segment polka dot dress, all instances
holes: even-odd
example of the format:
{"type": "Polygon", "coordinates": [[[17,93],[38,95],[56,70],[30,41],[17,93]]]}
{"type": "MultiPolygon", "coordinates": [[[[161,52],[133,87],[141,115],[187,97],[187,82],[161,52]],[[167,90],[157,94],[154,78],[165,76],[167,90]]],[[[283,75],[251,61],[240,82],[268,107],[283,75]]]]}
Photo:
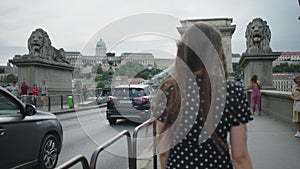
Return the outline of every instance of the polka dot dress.
{"type": "MultiPolygon", "coordinates": [[[[180,134],[174,139],[176,143],[170,151],[167,168],[172,169],[233,169],[231,158],[228,149],[221,151],[220,149],[210,136],[205,136],[208,138],[200,144],[198,139],[208,133],[202,130],[204,123],[201,113],[203,110],[200,105],[204,104],[205,93],[198,87],[201,96],[200,101],[199,111],[195,112],[189,106],[183,111],[186,116],[182,116],[180,133],[182,134],[182,131],[189,131],[180,140],[180,134]],[[191,124],[193,125],[186,125],[191,124]]],[[[226,101],[224,109],[221,113],[214,114],[215,118],[219,115],[220,122],[219,120],[217,124],[213,124],[216,126],[215,133],[229,148],[227,141],[227,136],[232,126],[235,126],[247,123],[248,121],[252,120],[251,114],[245,94],[242,88],[231,82],[223,82],[227,85],[226,92],[226,101]]],[[[163,113],[157,120],[164,122],[165,121],[163,113]]],[[[189,98],[189,94],[194,95],[192,99],[199,96],[191,91],[191,93],[187,93],[189,98]]],[[[217,105],[214,110],[217,111],[220,107],[217,105]]],[[[190,105],[191,100],[186,102],[190,105]]],[[[197,79],[198,83],[202,79],[197,79]]]]}

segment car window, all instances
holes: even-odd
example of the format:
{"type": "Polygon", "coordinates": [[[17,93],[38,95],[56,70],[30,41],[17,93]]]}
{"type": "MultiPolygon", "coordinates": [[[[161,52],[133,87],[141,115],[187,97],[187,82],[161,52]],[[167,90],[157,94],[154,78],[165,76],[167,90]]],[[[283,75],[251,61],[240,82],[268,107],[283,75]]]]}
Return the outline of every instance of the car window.
{"type": "Polygon", "coordinates": [[[137,97],[146,96],[146,92],[145,94],[144,89],[136,88],[131,88],[129,92],[129,96],[132,97],[137,97]]]}
{"type": "Polygon", "coordinates": [[[116,88],[118,89],[114,89],[113,92],[113,96],[120,97],[128,97],[129,96],[128,89],[122,88],[116,88]]]}
{"type": "Polygon", "coordinates": [[[13,102],[12,99],[7,96],[6,96],[2,93],[0,93],[0,115],[10,115],[19,114],[20,112],[19,108],[16,104],[16,103],[13,102]]]}

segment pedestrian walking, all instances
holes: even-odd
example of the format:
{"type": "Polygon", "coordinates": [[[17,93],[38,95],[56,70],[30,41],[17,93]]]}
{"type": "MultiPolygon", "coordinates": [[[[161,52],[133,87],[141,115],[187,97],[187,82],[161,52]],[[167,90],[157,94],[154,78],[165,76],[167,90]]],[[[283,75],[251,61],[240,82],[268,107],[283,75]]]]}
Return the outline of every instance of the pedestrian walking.
{"type": "Polygon", "coordinates": [[[210,25],[199,22],[187,29],[178,45],[177,54],[174,70],[172,77],[163,82],[160,86],[153,109],[154,116],[157,120],[157,125],[159,137],[158,147],[162,169],[202,168],[211,169],[229,169],[236,168],[251,169],[252,165],[247,147],[247,128],[246,124],[252,119],[244,91],[233,82],[227,81],[226,63],[222,45],[220,33],[210,25]],[[230,133],[230,146],[227,144],[227,134],[230,133]]]}
{"type": "Polygon", "coordinates": [[[32,91],[32,99],[31,97],[32,105],[33,103],[36,107],[37,105],[37,101],[36,101],[38,96],[39,90],[39,86],[38,88],[36,84],[33,84],[32,91]]]}
{"type": "Polygon", "coordinates": [[[20,90],[18,86],[16,81],[13,81],[11,86],[9,86],[8,90],[15,96],[19,98],[20,90]]]}
{"type": "Polygon", "coordinates": [[[20,90],[20,94],[21,96],[20,97],[22,102],[26,104],[27,98],[27,97],[29,94],[29,88],[26,83],[25,81],[22,81],[21,89],[20,90]]]}
{"type": "Polygon", "coordinates": [[[261,89],[262,85],[260,81],[258,81],[258,77],[257,75],[253,75],[251,78],[251,86],[252,90],[251,97],[251,104],[252,112],[253,116],[255,114],[256,106],[258,107],[258,114],[261,115],[261,89]]]}
{"type": "Polygon", "coordinates": [[[241,77],[237,77],[236,80],[236,84],[242,88],[244,88],[244,84],[241,79],[241,77]]]}
{"type": "Polygon", "coordinates": [[[40,89],[41,91],[41,101],[44,109],[46,106],[46,96],[48,96],[48,86],[47,86],[45,81],[43,81],[42,80],[40,89]]]}
{"type": "Polygon", "coordinates": [[[293,79],[295,84],[294,86],[293,84],[291,96],[294,101],[293,108],[293,121],[292,119],[293,123],[294,121],[295,127],[297,131],[295,135],[295,137],[299,137],[300,139],[300,111],[295,109],[298,103],[300,106],[300,76],[297,76],[293,79]]]}

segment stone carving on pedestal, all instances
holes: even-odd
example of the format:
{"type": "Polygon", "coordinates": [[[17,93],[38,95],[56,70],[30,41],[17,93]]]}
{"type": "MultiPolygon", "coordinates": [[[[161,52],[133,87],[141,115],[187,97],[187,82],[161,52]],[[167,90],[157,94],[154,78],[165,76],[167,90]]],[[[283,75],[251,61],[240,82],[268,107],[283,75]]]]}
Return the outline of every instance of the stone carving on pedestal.
{"type": "Polygon", "coordinates": [[[39,58],[48,60],[49,61],[54,61],[58,62],[69,63],[65,58],[65,53],[64,49],[60,48],[59,50],[54,47],[51,45],[51,41],[47,33],[42,29],[39,28],[34,31],[33,31],[28,40],[28,46],[29,54],[27,54],[23,55],[24,58],[33,59],[39,58]]]}
{"type": "Polygon", "coordinates": [[[243,53],[241,58],[239,64],[244,70],[244,80],[246,88],[250,89],[250,79],[255,73],[259,79],[262,83],[262,89],[274,89],[272,82],[273,81],[272,76],[272,62],[280,56],[281,52],[272,52],[270,45],[271,36],[271,32],[269,27],[265,21],[260,18],[254,18],[247,26],[245,35],[246,39],[246,49],[245,53],[243,53]]]}
{"type": "Polygon", "coordinates": [[[40,85],[41,81],[46,81],[46,83],[49,88],[49,95],[66,94],[72,94],[72,73],[75,67],[69,63],[66,59],[64,49],[57,49],[51,45],[51,41],[47,33],[42,29],[38,28],[32,32],[28,40],[28,47],[29,53],[21,56],[16,56],[12,59],[8,61],[10,62],[18,67],[18,79],[19,83],[24,80],[26,81],[29,86],[31,86],[34,84],[40,85]]]}
{"type": "Polygon", "coordinates": [[[264,21],[260,18],[254,18],[253,21],[248,24],[246,31],[246,47],[247,45],[246,53],[270,53],[273,51],[272,50],[269,45],[270,45],[271,36],[271,32],[269,26],[268,26],[266,21],[264,21]]]}

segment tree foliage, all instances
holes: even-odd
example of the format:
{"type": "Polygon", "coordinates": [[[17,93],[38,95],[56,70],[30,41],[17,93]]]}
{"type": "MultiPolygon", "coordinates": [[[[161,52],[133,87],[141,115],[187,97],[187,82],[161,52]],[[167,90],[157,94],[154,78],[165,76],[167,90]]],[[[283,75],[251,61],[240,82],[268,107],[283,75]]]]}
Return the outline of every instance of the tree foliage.
{"type": "Polygon", "coordinates": [[[97,73],[96,74],[95,78],[94,79],[94,80],[97,84],[96,88],[103,88],[108,81],[108,71],[105,71],[103,70],[101,65],[99,63],[97,66],[96,64],[93,68],[93,72],[97,73]]]}
{"type": "Polygon", "coordinates": [[[144,66],[138,63],[134,62],[127,62],[127,63],[119,67],[116,72],[115,75],[120,76],[127,76],[130,78],[138,78],[149,79],[155,75],[161,72],[162,70],[155,68],[144,66]]]}
{"type": "Polygon", "coordinates": [[[145,68],[144,66],[138,63],[134,62],[127,62],[127,63],[119,67],[115,73],[116,76],[129,76],[127,77],[132,78],[134,77],[140,72],[144,70],[145,68]]]}
{"type": "Polygon", "coordinates": [[[276,73],[299,73],[300,71],[300,65],[293,64],[289,65],[286,61],[285,63],[280,63],[282,64],[273,67],[273,72],[276,73]]]}
{"type": "Polygon", "coordinates": [[[238,63],[232,63],[233,69],[233,73],[235,77],[240,76],[243,74],[243,68],[238,65],[238,63]]]}
{"type": "Polygon", "coordinates": [[[17,82],[18,81],[18,77],[15,75],[11,73],[11,74],[6,75],[3,80],[3,82],[7,83],[11,83],[15,81],[17,82]]]}

